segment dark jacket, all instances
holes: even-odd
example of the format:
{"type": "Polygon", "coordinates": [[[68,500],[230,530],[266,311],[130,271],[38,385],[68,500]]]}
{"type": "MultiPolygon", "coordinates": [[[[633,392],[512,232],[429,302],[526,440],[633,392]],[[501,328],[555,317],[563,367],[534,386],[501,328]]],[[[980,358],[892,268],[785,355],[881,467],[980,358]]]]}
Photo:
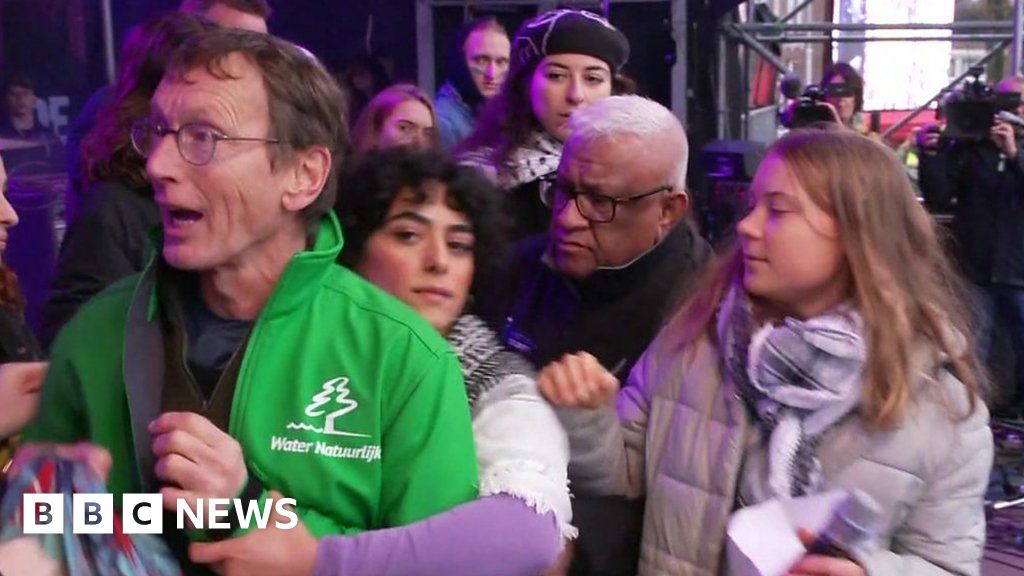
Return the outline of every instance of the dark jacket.
{"type": "Polygon", "coordinates": [[[926,202],[932,210],[954,212],[952,230],[956,245],[956,253],[967,277],[979,285],[1002,284],[1024,288],[1024,177],[1024,139],[1018,139],[1019,155],[1013,160],[1003,159],[997,148],[988,141],[972,144],[961,143],[945,147],[933,155],[922,154],[919,166],[919,183],[926,202]]]}
{"type": "Polygon", "coordinates": [[[10,362],[25,362],[38,361],[44,358],[40,347],[25,320],[24,314],[21,310],[8,306],[0,305],[0,364],[10,362]]]}
{"type": "Polygon", "coordinates": [[[504,208],[514,224],[509,232],[511,241],[519,241],[539,234],[544,235],[549,228],[552,216],[551,208],[545,205],[541,199],[542,188],[547,187],[552,180],[541,178],[530,181],[504,192],[504,208]]]}
{"type": "Polygon", "coordinates": [[[697,272],[710,256],[710,247],[685,222],[675,228],[658,246],[626,268],[598,270],[585,280],[577,282],[563,278],[548,263],[545,256],[547,235],[532,237],[520,243],[507,269],[508,273],[485,303],[483,312],[491,323],[497,327],[506,344],[519,351],[540,367],[568,353],[584,350],[592,354],[622,380],[658,331],[666,314],[675,308],[697,272]]]}
{"type": "Polygon", "coordinates": [[[74,315],[80,306],[113,282],[141,271],[145,267],[150,253],[148,232],[160,223],[158,208],[149,190],[134,190],[116,182],[106,182],[93,185],[87,194],[81,214],[71,225],[62,244],[56,274],[42,313],[42,341],[47,349],[59,331],[74,315]]]}
{"type": "MultiPolygon", "coordinates": [[[[661,244],[627,267],[615,270],[599,270],[580,283],[567,280],[550,267],[545,258],[547,235],[530,238],[521,243],[507,269],[509,273],[492,293],[495,297],[484,305],[484,312],[492,323],[499,328],[503,343],[520,352],[540,367],[568,353],[588,351],[622,381],[662,326],[663,321],[690,289],[692,281],[711,254],[708,244],[685,222],[673,230],[661,244]]],[[[574,521],[580,532],[570,573],[607,576],[632,575],[636,573],[643,516],[643,501],[619,497],[593,496],[576,493],[573,502],[574,521]]]]}

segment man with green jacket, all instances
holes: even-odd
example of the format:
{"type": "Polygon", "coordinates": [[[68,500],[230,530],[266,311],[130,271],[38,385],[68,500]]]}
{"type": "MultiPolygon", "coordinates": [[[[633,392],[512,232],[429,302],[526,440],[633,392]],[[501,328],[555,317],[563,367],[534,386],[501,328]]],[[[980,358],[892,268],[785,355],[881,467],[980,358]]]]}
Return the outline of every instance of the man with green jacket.
{"type": "MultiPolygon", "coordinates": [[[[145,156],[163,226],[160,254],[141,275],[119,282],[87,304],[57,338],[38,416],[25,434],[26,440],[63,443],[87,440],[108,449],[114,460],[108,484],[114,494],[161,491],[168,511],[182,498],[194,509],[197,499],[242,497],[262,501],[270,489],[296,500],[298,516],[313,535],[343,534],[413,522],[474,498],[477,475],[468,406],[457,359],[443,339],[416,313],[335,263],[344,239],[336,218],[331,214],[338,161],[349,147],[340,92],[322,65],[302,49],[274,37],[242,31],[214,30],[181,48],[152,99],[150,117],[131,127],[132,144],[145,156]]],[[[185,541],[169,538],[183,562],[185,541]]],[[[164,520],[164,532],[174,532],[173,521],[164,520]]]]}

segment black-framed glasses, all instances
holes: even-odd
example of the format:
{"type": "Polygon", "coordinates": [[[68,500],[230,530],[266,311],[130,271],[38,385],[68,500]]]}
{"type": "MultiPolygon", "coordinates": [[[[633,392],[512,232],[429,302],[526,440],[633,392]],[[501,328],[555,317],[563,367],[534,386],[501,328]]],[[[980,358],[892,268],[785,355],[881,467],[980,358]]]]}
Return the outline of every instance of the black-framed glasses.
{"type": "Polygon", "coordinates": [[[175,130],[145,119],[137,122],[132,126],[130,135],[133,146],[140,155],[148,158],[160,139],[169,134],[173,134],[179,152],[186,161],[197,166],[205,165],[213,159],[218,141],[250,141],[271,144],[278,144],[280,140],[271,138],[226,136],[218,133],[215,129],[205,124],[195,123],[184,124],[175,130]]]}
{"type": "Polygon", "coordinates": [[[597,223],[607,223],[614,220],[619,205],[628,204],[635,202],[647,197],[674,189],[673,185],[663,185],[653,190],[623,198],[619,198],[591,192],[577,192],[573,190],[568,190],[564,184],[556,181],[542,187],[542,199],[543,203],[557,213],[563,209],[570,199],[574,200],[577,209],[586,220],[597,223]]]}

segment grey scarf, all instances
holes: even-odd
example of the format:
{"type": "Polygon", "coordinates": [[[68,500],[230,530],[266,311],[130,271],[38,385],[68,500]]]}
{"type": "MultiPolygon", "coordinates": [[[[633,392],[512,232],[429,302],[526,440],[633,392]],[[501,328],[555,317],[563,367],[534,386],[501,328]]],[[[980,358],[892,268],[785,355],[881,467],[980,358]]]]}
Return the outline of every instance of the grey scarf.
{"type": "Polygon", "coordinates": [[[823,434],[853,411],[860,401],[866,350],[861,318],[851,305],[845,303],[825,314],[803,321],[787,317],[781,323],[756,326],[749,301],[742,287],[733,285],[718,311],[717,330],[727,375],[736,385],[768,437],[769,486],[778,497],[801,496],[816,491],[822,483],[821,465],[816,456],[816,447],[823,434]]]}

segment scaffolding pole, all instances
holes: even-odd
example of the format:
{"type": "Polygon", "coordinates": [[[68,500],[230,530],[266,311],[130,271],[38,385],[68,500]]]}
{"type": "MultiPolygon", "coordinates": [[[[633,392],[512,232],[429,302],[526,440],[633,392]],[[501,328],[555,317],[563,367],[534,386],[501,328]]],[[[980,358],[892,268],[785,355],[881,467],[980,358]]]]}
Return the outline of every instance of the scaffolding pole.
{"type": "Polygon", "coordinates": [[[1022,70],[1022,25],[1024,25],[1024,0],[1014,0],[1013,28],[1013,38],[1011,58],[1012,75],[1020,75],[1022,70]]]}
{"type": "Polygon", "coordinates": [[[809,23],[797,24],[761,23],[750,23],[732,24],[748,32],[756,33],[763,32],[778,32],[782,30],[798,32],[842,32],[888,30],[925,30],[982,31],[1003,30],[1010,32],[1012,24],[1008,21],[973,21],[970,22],[930,23],[880,24],[852,23],[809,23]]]}
{"type": "Polygon", "coordinates": [[[417,78],[419,87],[428,94],[435,94],[435,79],[434,74],[435,66],[433,8],[433,2],[429,0],[417,0],[415,7],[416,17],[416,36],[418,57],[417,66],[417,78]]]}
{"type": "Polygon", "coordinates": [[[674,61],[671,70],[671,88],[670,95],[672,111],[685,128],[687,126],[689,85],[687,56],[688,52],[688,23],[687,0],[672,0],[670,6],[671,32],[675,45],[674,61]]]}
{"type": "Polygon", "coordinates": [[[111,0],[102,0],[101,7],[105,71],[108,85],[114,85],[116,78],[116,69],[113,33],[112,13],[111,0]]]}
{"type": "Polygon", "coordinates": [[[1003,40],[965,71],[955,78],[923,104],[914,110],[909,114],[894,124],[881,135],[883,140],[886,139],[912,120],[951,89],[962,81],[971,74],[971,68],[984,65],[996,55],[1006,48],[1010,40],[1003,40]]]}

